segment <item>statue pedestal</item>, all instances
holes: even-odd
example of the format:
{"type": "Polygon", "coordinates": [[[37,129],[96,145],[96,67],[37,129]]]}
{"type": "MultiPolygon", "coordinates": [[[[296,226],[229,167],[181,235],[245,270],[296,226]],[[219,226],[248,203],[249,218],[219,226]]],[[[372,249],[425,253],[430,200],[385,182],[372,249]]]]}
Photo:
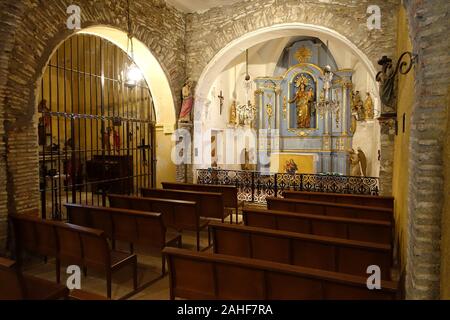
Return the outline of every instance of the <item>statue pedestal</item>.
{"type": "MultiPolygon", "coordinates": [[[[192,163],[184,163],[177,165],[176,166],[176,178],[177,182],[187,182],[192,183],[194,178],[193,175],[193,168],[192,161],[190,162],[192,163]]],[[[193,123],[191,122],[180,122],[179,120],[178,125],[178,129],[183,129],[188,130],[191,141],[190,142],[191,147],[193,144],[193,135],[192,137],[193,129],[193,123]]],[[[192,147],[188,150],[183,150],[184,153],[193,155],[192,154],[192,147]]],[[[187,145],[187,142],[183,140],[183,144],[187,145]]],[[[192,155],[191,158],[192,159],[192,155]]]]}

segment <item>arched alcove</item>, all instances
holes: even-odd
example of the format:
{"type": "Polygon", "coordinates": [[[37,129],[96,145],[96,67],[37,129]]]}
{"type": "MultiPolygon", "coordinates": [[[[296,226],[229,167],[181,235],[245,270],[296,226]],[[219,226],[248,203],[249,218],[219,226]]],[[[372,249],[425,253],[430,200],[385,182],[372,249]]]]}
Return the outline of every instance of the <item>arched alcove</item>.
{"type": "MultiPolygon", "coordinates": [[[[147,46],[138,39],[133,38],[134,48],[135,62],[141,71],[152,93],[154,104],[157,125],[168,126],[174,126],[176,121],[175,107],[172,92],[169,81],[163,69],[157,59],[147,47],[147,46]]],[[[111,42],[126,52],[128,39],[126,33],[117,29],[105,26],[93,26],[80,30],[79,33],[90,34],[98,36],[111,42]]]]}
{"type": "MultiPolygon", "coordinates": [[[[206,98],[211,84],[218,73],[220,73],[230,62],[247,49],[258,44],[274,39],[286,37],[303,36],[316,37],[322,40],[333,39],[344,48],[359,58],[373,81],[375,81],[376,71],[375,67],[367,56],[354,44],[344,36],[333,30],[322,26],[299,23],[289,23],[287,24],[281,24],[263,28],[248,33],[229,43],[215,55],[205,68],[198,80],[196,88],[196,94],[197,98],[196,109],[200,106],[202,100],[206,98]]],[[[340,48],[331,48],[332,53],[340,48]]]]}
{"type": "MultiPolygon", "coordinates": [[[[221,115],[211,118],[212,113],[218,113],[218,102],[216,97],[222,90],[215,85],[219,76],[232,66],[235,70],[222,78],[227,79],[234,79],[242,78],[245,73],[245,50],[250,49],[250,71],[252,67],[252,59],[260,69],[266,69],[267,74],[250,74],[254,78],[260,76],[272,76],[276,64],[286,45],[298,37],[309,37],[319,39],[322,43],[327,44],[332,56],[336,58],[337,68],[341,70],[351,70],[356,71],[353,76],[357,83],[355,90],[361,90],[363,100],[369,91],[375,103],[375,115],[380,113],[380,101],[378,91],[378,86],[375,79],[376,71],[371,59],[359,48],[347,38],[334,30],[322,26],[300,23],[286,23],[262,28],[248,33],[232,41],[223,47],[206,66],[199,78],[196,88],[196,96],[194,108],[194,124],[195,128],[194,143],[197,148],[194,152],[196,158],[203,154],[202,159],[197,158],[195,169],[208,167],[208,161],[203,161],[210,152],[208,132],[212,130],[223,130],[227,128],[227,109],[231,102],[229,98],[221,115]],[[260,53],[264,50],[273,56],[270,62],[264,60],[260,53]],[[270,43],[270,49],[264,48],[266,43],[270,43]],[[261,68],[262,64],[266,64],[266,68],[261,68]]],[[[380,130],[378,122],[372,120],[370,124],[363,123],[358,128],[359,132],[355,136],[353,148],[362,147],[366,153],[370,155],[369,175],[378,177],[380,168],[378,157],[378,151],[381,147],[380,138],[380,130]],[[371,137],[370,142],[366,137],[371,137]]],[[[241,166],[230,166],[230,169],[236,169],[241,166]]],[[[242,83],[241,79],[237,81],[238,86],[242,83]]]]}

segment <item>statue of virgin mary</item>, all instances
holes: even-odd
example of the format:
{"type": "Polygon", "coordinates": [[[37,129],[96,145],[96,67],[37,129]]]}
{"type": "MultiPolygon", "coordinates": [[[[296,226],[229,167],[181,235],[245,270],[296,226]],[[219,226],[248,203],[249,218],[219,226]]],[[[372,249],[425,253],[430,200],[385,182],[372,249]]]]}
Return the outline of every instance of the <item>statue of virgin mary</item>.
{"type": "Polygon", "coordinates": [[[298,89],[293,99],[288,102],[291,103],[296,102],[297,122],[297,128],[311,128],[311,110],[310,106],[313,101],[314,94],[312,90],[307,91],[306,88],[310,81],[303,75],[296,79],[296,86],[298,89]]]}

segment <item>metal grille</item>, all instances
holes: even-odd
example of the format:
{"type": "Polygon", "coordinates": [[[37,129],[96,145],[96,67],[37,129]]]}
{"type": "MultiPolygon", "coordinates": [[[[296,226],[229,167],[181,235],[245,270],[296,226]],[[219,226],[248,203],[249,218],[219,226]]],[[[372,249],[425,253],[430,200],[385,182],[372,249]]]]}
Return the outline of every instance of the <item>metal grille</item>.
{"type": "Polygon", "coordinates": [[[134,88],[128,88],[124,82],[124,73],[130,62],[128,55],[112,43],[99,37],[88,35],[74,35],[63,43],[52,56],[42,78],[38,101],[39,127],[39,146],[41,213],[43,218],[65,219],[64,203],[68,202],[95,205],[106,205],[106,193],[136,194],[141,187],[151,187],[155,185],[154,111],[151,93],[144,79],[134,88]]]}
{"type": "Polygon", "coordinates": [[[248,171],[230,170],[206,169],[199,169],[197,172],[197,183],[202,184],[235,185],[238,189],[238,199],[242,201],[260,203],[266,203],[266,197],[282,197],[283,192],[287,190],[352,194],[375,195],[379,195],[379,178],[371,177],[337,176],[321,174],[307,174],[265,173],[248,171]]]}

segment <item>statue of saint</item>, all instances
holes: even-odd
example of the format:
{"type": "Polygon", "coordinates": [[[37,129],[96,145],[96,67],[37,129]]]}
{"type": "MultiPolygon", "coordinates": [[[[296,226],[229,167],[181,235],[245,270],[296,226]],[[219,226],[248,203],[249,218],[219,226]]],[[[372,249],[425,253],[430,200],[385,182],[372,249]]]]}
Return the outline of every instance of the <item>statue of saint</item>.
{"type": "Polygon", "coordinates": [[[367,162],[366,157],[364,153],[361,148],[358,148],[358,151],[355,152],[355,150],[351,148],[350,154],[351,174],[349,175],[354,176],[366,176],[367,172],[367,162]]]}
{"type": "Polygon", "coordinates": [[[306,91],[306,87],[309,82],[307,78],[302,76],[297,79],[296,83],[297,91],[294,98],[289,101],[289,103],[296,102],[297,120],[297,128],[311,128],[311,114],[310,105],[313,100],[314,94],[312,90],[306,91]]]}
{"type": "Polygon", "coordinates": [[[353,150],[355,149],[352,149],[349,154],[350,154],[350,159],[349,157],[350,163],[350,175],[353,176],[360,176],[362,175],[361,170],[359,163],[359,158],[358,153],[353,150]]]}
{"type": "Polygon", "coordinates": [[[230,113],[229,124],[232,125],[236,125],[237,123],[237,108],[236,101],[233,101],[230,108],[230,113]]]}
{"type": "Polygon", "coordinates": [[[365,119],[364,104],[361,98],[360,92],[358,91],[355,92],[357,93],[352,93],[352,98],[351,105],[352,113],[356,113],[358,118],[358,121],[362,121],[365,119]]]}
{"type": "Polygon", "coordinates": [[[354,114],[352,114],[351,119],[351,125],[350,129],[353,135],[354,134],[355,134],[357,127],[357,116],[354,114]]]}
{"type": "Polygon", "coordinates": [[[364,104],[365,119],[368,120],[373,120],[374,118],[374,106],[373,101],[369,92],[367,92],[367,96],[365,101],[364,104]]]}
{"type": "Polygon", "coordinates": [[[268,127],[270,130],[271,126],[271,121],[273,114],[273,108],[271,104],[270,103],[266,105],[266,111],[268,119],[268,127]]]}
{"type": "Polygon", "coordinates": [[[191,80],[190,79],[186,81],[186,82],[182,89],[182,106],[179,119],[180,122],[191,122],[191,113],[193,105],[193,101],[194,101],[192,93],[192,88],[193,84],[191,80]]]}

